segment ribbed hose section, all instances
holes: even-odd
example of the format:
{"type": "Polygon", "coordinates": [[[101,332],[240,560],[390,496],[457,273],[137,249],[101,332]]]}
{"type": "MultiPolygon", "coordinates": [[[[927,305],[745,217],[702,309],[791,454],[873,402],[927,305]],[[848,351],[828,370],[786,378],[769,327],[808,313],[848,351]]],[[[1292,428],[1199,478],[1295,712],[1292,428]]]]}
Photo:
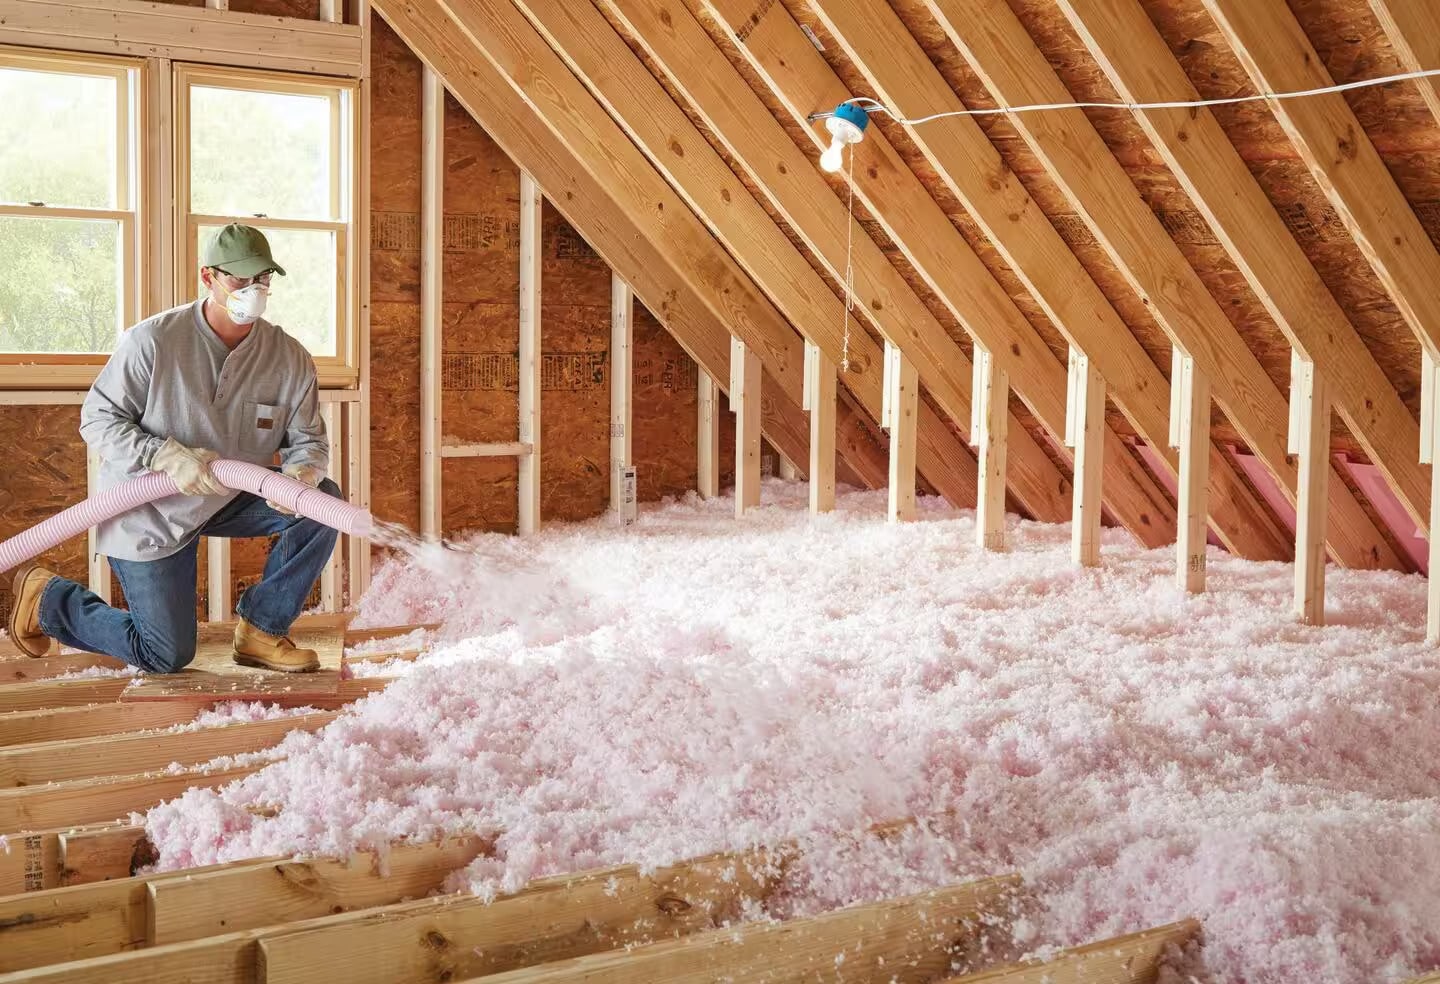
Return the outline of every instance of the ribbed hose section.
{"type": "MultiPolygon", "coordinates": [[[[95,495],[0,543],[0,571],[11,569],[27,561],[100,523],[148,503],[178,493],[173,480],[163,473],[152,472],[95,495]]],[[[369,536],[372,523],[369,512],[262,466],[233,460],[217,460],[210,465],[213,476],[228,488],[252,493],[317,522],[354,536],[369,536]]]]}

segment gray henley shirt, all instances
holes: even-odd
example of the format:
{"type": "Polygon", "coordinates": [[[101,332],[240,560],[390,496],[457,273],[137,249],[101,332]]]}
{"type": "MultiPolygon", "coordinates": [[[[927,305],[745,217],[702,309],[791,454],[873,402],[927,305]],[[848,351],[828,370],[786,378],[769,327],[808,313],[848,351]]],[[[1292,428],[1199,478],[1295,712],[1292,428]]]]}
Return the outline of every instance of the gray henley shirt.
{"type": "MultiPolygon", "coordinates": [[[[169,436],[187,447],[209,449],[226,458],[271,466],[278,451],[282,465],[301,464],[327,469],[330,447],[319,410],[315,363],[303,345],[266,320],[258,319],[247,337],[231,351],[207,325],[199,300],[153,316],[125,332],[82,405],[80,434],[102,460],[97,477],[101,491],[146,473],[157,450],[169,436]]],[[[213,496],[172,495],[101,524],[97,534],[98,552],[121,560],[146,561],[168,557],[185,545],[236,493],[213,496]]]]}

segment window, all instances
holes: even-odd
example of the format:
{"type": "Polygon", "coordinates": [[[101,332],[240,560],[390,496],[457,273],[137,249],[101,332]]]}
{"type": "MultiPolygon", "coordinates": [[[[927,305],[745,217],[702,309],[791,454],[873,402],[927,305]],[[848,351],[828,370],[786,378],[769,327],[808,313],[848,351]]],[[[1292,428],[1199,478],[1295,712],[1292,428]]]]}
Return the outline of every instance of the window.
{"type": "Polygon", "coordinates": [[[346,257],[350,231],[355,88],[353,84],[265,73],[246,73],[185,67],[177,72],[185,161],[180,168],[180,199],[185,210],[186,249],[176,253],[187,265],[180,282],[198,282],[199,245],[218,228],[234,220],[252,225],[265,232],[277,261],[288,275],[275,278],[266,317],[303,342],[320,363],[345,361],[350,348],[348,325],[353,323],[352,279],[346,257]]]}
{"type": "Polygon", "coordinates": [[[134,184],[134,101],[138,84],[138,63],[0,51],[0,152],[0,361],[37,361],[35,353],[49,354],[45,361],[99,362],[112,350],[119,331],[137,318],[136,195],[134,184]]]}

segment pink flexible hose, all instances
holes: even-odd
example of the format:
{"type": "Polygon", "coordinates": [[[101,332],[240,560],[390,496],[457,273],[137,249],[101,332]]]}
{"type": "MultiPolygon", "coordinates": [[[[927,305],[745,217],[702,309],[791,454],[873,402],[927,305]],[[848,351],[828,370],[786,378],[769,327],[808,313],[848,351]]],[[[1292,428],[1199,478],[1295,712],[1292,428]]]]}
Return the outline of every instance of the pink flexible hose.
{"type": "MultiPolygon", "coordinates": [[[[62,511],[0,544],[0,571],[8,570],[73,537],[85,532],[93,526],[155,500],[178,493],[173,480],[163,473],[152,472],[109,489],[62,511]]],[[[353,536],[369,536],[372,520],[369,512],[262,466],[239,461],[221,459],[210,464],[212,475],[228,488],[252,493],[308,518],[353,536]]]]}

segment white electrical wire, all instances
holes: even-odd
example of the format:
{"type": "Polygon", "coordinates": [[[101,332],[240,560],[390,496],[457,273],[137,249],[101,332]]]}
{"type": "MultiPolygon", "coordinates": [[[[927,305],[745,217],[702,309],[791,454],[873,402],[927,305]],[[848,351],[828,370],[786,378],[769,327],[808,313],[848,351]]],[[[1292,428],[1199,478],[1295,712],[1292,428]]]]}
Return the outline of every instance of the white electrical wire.
{"type": "MultiPolygon", "coordinates": [[[[1005,115],[1039,111],[1079,108],[1110,108],[1137,111],[1155,109],[1193,108],[1290,99],[1340,92],[1422,78],[1440,76],[1440,68],[1408,72],[1304,90],[1186,101],[1138,102],[1072,102],[947,111],[917,118],[904,118],[873,97],[858,97],[850,99],[845,103],[869,105],[867,112],[881,111],[903,125],[916,125],[947,117],[1005,115]]],[[[814,119],[829,118],[833,113],[815,114],[814,119]]]]}

